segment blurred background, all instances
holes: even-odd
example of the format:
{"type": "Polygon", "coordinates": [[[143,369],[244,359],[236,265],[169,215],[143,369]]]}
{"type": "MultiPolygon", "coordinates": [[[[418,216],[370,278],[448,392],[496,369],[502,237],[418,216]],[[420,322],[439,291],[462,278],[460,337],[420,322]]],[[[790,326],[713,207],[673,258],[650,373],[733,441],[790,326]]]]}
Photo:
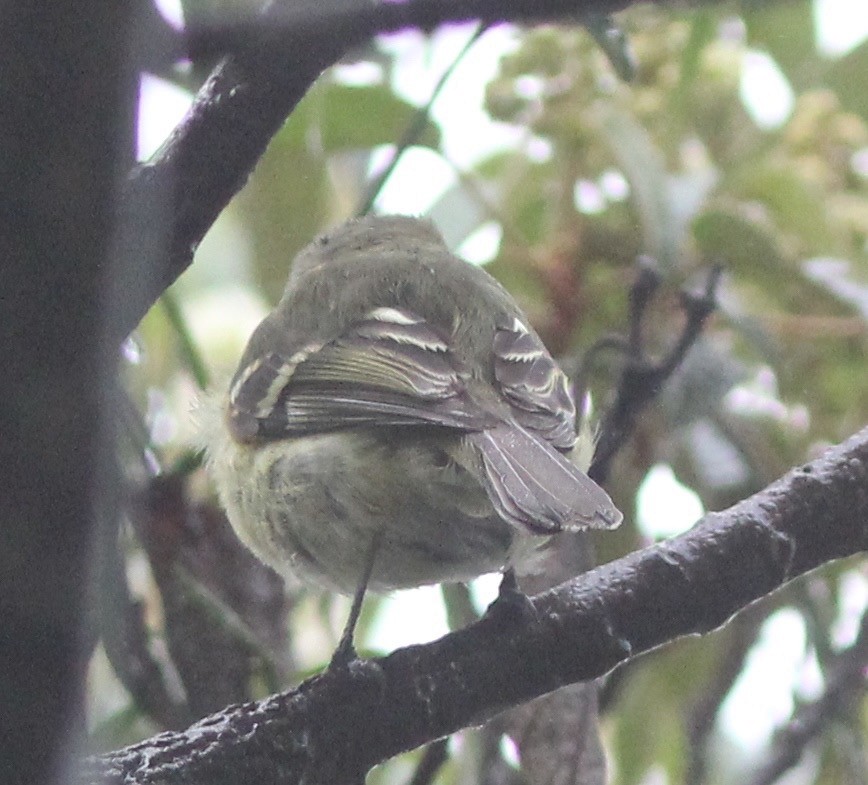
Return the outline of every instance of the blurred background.
{"type": "MultiPolygon", "coordinates": [[[[89,709],[93,749],[116,748],[166,728],[180,727],[225,705],[288,687],[325,666],[350,606],[348,599],[289,586],[249,557],[230,533],[199,462],[193,408],[203,389],[226,383],[252,330],[280,295],[292,259],[320,230],[364,211],[432,217],[454,250],[504,282],[567,371],[580,373],[591,417],[606,411],[624,358],[616,351],[585,352],[625,332],[637,255],[652,256],[664,281],[643,324],[650,352],[661,356],[675,342],[684,320],[679,291],[701,288],[713,264],[723,267],[718,312],[614,462],[607,488],[626,517],[620,530],[593,539],[599,563],[687,530],[706,510],[724,509],[864,426],[868,412],[868,6],[843,0],[774,3],[746,0],[674,10],[640,5],[609,21],[529,28],[460,26],[380,38],[323,75],[280,131],[242,192],[225,210],[198,250],[196,261],[125,343],[120,441],[127,515],[117,541],[102,542],[100,578],[95,597],[101,640],[91,663],[89,709]]],[[[865,674],[841,685],[842,661],[867,654],[868,573],[864,560],[849,560],[798,580],[707,637],[683,640],[629,664],[601,683],[601,734],[612,783],[867,783],[865,674]]],[[[434,587],[367,600],[356,644],[367,654],[430,640],[472,620],[496,594],[494,575],[469,587],[434,587]]],[[[197,62],[142,77],[138,138],[139,158],[146,161],[182,116],[208,70],[197,62]]],[[[451,739],[435,783],[536,782],[522,771],[511,735],[468,731],[451,739]]],[[[424,753],[417,750],[374,771],[371,783],[409,783],[424,753]]],[[[203,3],[160,1],[160,24],[179,28],[203,3]]]]}

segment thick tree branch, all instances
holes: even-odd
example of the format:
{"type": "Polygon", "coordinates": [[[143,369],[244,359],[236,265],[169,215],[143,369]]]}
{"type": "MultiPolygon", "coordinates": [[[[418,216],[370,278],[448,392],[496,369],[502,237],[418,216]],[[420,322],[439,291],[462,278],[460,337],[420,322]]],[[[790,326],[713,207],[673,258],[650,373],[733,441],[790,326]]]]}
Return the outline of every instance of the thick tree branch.
{"type": "Polygon", "coordinates": [[[361,2],[357,0],[319,0],[314,3],[283,4],[272,9],[269,21],[247,15],[232,19],[221,15],[217,20],[207,20],[193,25],[188,36],[193,54],[236,53],[252,49],[282,49],[288,37],[304,38],[320,35],[325,28],[342,37],[364,40],[377,34],[415,28],[429,31],[446,22],[479,21],[488,24],[500,22],[532,23],[605,16],[624,9],[637,0],[505,0],[411,0],[404,2],[361,2]]]}
{"type": "Polygon", "coordinates": [[[720,625],[740,609],[814,567],[868,549],[868,427],[816,461],[796,469],[766,489],[724,512],[707,514],[689,533],[600,567],[533,599],[538,620],[510,628],[489,618],[427,645],[408,647],[367,663],[356,662],[345,675],[325,674],[305,682],[297,690],[256,703],[230,707],[181,733],[167,733],[89,763],[86,780],[119,783],[222,783],[254,781],[263,785],[298,782],[334,784],[356,782],[373,764],[487,718],[500,711],[569,683],[599,677],[624,660],[685,635],[706,632],[720,625]]]}
{"type": "Polygon", "coordinates": [[[66,743],[83,731],[83,680],[90,639],[84,628],[90,544],[98,525],[113,516],[114,476],[107,448],[109,428],[102,419],[115,353],[103,340],[100,315],[107,302],[102,286],[112,231],[112,197],[133,132],[133,98],[125,49],[134,3],[98,3],[76,6],[64,3],[4,2],[0,4],[0,272],[0,423],[0,675],[2,760],[0,778],[4,784],[41,785],[57,777],[66,743]]]}
{"type": "Polygon", "coordinates": [[[192,44],[233,52],[215,70],[200,91],[191,110],[151,161],[132,170],[121,195],[114,295],[119,310],[108,331],[117,342],[132,330],[151,306],[190,264],[195,250],[215,219],[245,182],[275,133],[323,69],[337,61],[347,50],[378,33],[413,27],[428,29],[445,22],[472,19],[495,21],[551,20],[613,12],[631,4],[635,0],[512,0],[508,2],[423,0],[401,3],[371,3],[366,0],[321,0],[317,2],[276,2],[265,17],[225,27],[200,28],[192,44]]]}

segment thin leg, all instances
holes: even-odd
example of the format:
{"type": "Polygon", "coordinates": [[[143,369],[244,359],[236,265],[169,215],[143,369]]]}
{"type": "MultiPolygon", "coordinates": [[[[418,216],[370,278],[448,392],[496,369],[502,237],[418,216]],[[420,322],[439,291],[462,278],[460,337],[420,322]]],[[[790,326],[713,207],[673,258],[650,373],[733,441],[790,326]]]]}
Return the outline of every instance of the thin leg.
{"type": "Polygon", "coordinates": [[[504,571],[498,591],[498,600],[509,601],[512,596],[516,594],[521,594],[514,568],[509,567],[504,571]]]}
{"type": "Polygon", "coordinates": [[[380,543],[380,535],[376,534],[372,539],[367,555],[363,572],[355,593],[347,621],[336,649],[327,670],[346,669],[351,661],[358,657],[353,642],[354,632],[359,619],[366,591],[372,573],[380,543]]]}
{"type": "Polygon", "coordinates": [[[499,588],[497,598],[490,604],[485,613],[486,617],[509,623],[521,620],[534,621],[537,617],[536,610],[528,597],[519,586],[514,568],[510,567],[504,571],[499,588]]]}

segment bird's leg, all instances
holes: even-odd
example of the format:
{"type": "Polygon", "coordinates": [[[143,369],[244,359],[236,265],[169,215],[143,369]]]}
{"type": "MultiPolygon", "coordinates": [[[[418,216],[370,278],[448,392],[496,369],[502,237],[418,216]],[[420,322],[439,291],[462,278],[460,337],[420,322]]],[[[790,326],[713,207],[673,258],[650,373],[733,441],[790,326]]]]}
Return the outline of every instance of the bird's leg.
{"type": "Polygon", "coordinates": [[[328,671],[346,670],[351,662],[358,657],[353,642],[354,634],[360,615],[364,598],[372,573],[381,538],[379,533],[372,538],[366,557],[363,572],[355,592],[349,614],[343,631],[337,647],[328,666],[328,671]]]}
{"type": "Polygon", "coordinates": [[[499,588],[497,598],[490,604],[485,613],[485,617],[499,621],[536,620],[537,613],[530,599],[519,587],[515,570],[509,566],[504,572],[499,588]]]}

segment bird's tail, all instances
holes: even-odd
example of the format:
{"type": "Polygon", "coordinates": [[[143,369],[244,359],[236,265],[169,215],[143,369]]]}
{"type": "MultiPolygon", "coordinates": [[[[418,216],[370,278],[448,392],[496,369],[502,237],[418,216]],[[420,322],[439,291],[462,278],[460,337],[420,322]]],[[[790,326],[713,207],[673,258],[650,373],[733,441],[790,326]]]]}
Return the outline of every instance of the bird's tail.
{"type": "Polygon", "coordinates": [[[606,492],[562,454],[545,441],[535,437],[515,423],[505,423],[494,428],[468,434],[468,440],[479,450],[484,466],[486,491],[498,514],[510,524],[542,534],[551,534],[564,530],[613,529],[621,522],[622,516],[606,492]]]}

